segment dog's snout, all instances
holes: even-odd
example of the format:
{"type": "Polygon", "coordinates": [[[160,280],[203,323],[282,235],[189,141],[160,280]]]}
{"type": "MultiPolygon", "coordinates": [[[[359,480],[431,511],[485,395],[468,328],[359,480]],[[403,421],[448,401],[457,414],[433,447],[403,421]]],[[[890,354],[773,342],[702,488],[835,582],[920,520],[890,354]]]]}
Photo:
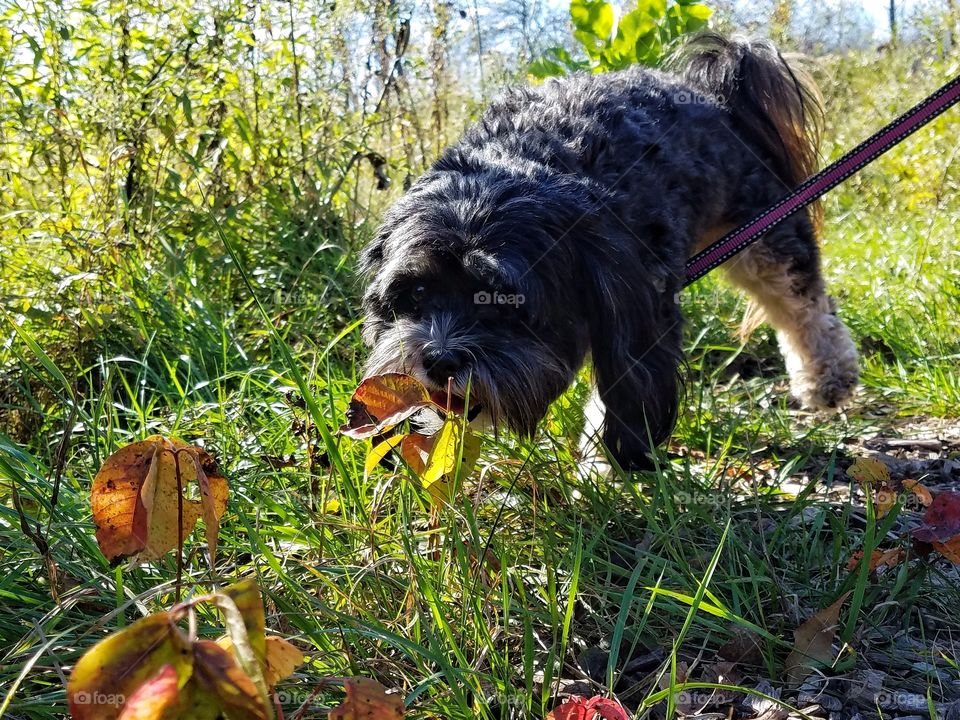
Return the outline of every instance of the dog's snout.
{"type": "Polygon", "coordinates": [[[448,378],[455,375],[466,365],[466,356],[462,353],[454,350],[431,351],[424,356],[423,362],[425,370],[429,378],[441,385],[446,383],[448,378]]]}

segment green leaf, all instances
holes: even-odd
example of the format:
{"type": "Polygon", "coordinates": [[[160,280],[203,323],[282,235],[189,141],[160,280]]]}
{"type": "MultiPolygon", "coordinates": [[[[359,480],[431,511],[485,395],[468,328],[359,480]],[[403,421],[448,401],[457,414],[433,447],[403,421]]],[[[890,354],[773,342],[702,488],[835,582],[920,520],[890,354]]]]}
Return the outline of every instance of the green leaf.
{"type": "Polygon", "coordinates": [[[614,15],[612,6],[602,0],[572,0],[570,7],[571,20],[575,28],[582,33],[586,33],[604,42],[609,40],[613,27],[614,15]]]}

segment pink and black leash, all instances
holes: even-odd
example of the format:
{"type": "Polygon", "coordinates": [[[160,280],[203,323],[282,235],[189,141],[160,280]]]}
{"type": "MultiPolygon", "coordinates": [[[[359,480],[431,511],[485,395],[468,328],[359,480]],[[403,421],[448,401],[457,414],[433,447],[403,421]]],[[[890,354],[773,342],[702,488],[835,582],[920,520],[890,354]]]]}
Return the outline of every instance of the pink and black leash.
{"type": "Polygon", "coordinates": [[[807,180],[778,202],[697,254],[687,262],[685,286],[691,284],[759,239],[773,227],[826,193],[938,116],[960,100],[960,76],[958,76],[845,155],[807,180]]]}

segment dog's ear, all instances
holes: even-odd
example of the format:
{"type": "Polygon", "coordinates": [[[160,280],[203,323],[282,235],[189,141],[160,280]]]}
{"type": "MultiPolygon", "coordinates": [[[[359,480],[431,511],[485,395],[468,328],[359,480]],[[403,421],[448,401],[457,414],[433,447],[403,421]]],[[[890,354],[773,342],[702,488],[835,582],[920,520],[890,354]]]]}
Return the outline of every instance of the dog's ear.
{"type": "Polygon", "coordinates": [[[598,393],[605,407],[603,441],[613,458],[625,469],[650,468],[650,450],[667,440],[676,422],[679,402],[680,378],[678,370],[681,359],[682,319],[676,299],[680,283],[634,276],[609,268],[597,268],[592,279],[594,310],[591,326],[591,348],[598,393]]]}
{"type": "Polygon", "coordinates": [[[359,260],[359,268],[362,275],[367,276],[373,273],[383,262],[386,242],[390,234],[385,225],[381,226],[371,241],[365,246],[361,252],[359,260]]]}

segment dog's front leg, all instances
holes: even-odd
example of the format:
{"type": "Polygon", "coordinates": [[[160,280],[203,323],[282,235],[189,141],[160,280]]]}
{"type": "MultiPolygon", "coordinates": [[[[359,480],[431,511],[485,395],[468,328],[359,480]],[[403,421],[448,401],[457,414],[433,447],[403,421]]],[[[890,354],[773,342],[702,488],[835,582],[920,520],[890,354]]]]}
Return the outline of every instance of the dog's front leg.
{"type": "Polygon", "coordinates": [[[588,458],[597,456],[598,434],[609,457],[625,470],[649,469],[652,465],[650,451],[666,440],[672,431],[677,418],[679,383],[678,367],[681,357],[682,320],[674,293],[633,287],[630,291],[630,304],[605,310],[592,335],[592,354],[596,385],[595,393],[586,409],[586,428],[581,448],[588,458]]]}

